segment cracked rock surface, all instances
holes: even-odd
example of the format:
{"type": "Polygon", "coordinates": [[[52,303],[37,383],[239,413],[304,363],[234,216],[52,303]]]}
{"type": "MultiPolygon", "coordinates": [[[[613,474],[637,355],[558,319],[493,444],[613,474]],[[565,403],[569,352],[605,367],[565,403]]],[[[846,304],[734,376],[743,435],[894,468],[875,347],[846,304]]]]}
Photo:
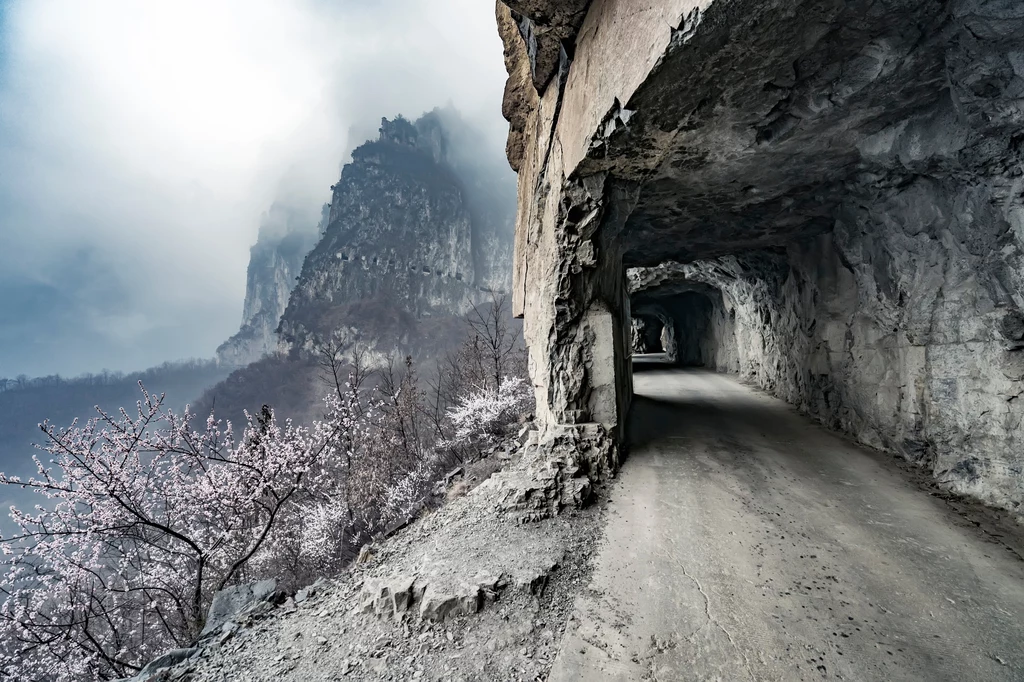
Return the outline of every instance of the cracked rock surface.
{"type": "Polygon", "coordinates": [[[598,422],[618,438],[632,391],[624,361],[633,342],[632,313],[664,321],[679,313],[699,324],[671,326],[680,362],[736,372],[862,442],[918,461],[959,492],[1019,512],[1024,501],[1024,462],[1021,457],[1024,326],[1024,51],[1024,4],[1003,0],[880,0],[873,2],[820,2],[816,0],[674,0],[658,3],[607,0],[592,3],[576,35],[568,64],[538,97],[525,85],[530,47],[510,27],[512,8],[502,14],[509,78],[505,115],[512,121],[508,152],[520,175],[513,290],[514,309],[523,315],[541,424],[598,422]],[[623,297],[621,268],[659,270],[678,267],[705,271],[698,283],[689,276],[681,305],[623,297]],[[694,334],[706,322],[736,341],[711,353],[694,334]]]}
{"type": "Polygon", "coordinates": [[[943,498],[912,470],[898,471],[882,456],[859,447],[815,425],[782,403],[723,375],[700,371],[667,369],[663,365],[637,374],[634,430],[639,440],[617,483],[610,489],[606,528],[594,564],[593,580],[578,600],[549,680],[896,680],[1019,680],[1024,672],[1024,626],[1016,614],[1024,613],[1024,565],[1020,530],[992,512],[943,498]]]}
{"type": "Polygon", "coordinates": [[[148,680],[307,682],[351,680],[535,680],[547,677],[574,597],[588,579],[589,561],[601,514],[600,509],[560,509],[560,515],[529,524],[504,510],[495,493],[530,463],[513,459],[507,468],[388,539],[366,548],[348,574],[320,582],[283,602],[219,627],[222,633],[200,650],[188,650],[183,662],[148,680]]]}

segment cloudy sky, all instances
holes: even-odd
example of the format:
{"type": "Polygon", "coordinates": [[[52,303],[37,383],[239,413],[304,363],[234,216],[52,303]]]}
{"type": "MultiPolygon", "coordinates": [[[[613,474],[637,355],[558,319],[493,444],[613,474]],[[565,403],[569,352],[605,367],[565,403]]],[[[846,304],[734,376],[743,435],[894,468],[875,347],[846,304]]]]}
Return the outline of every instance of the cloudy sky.
{"type": "Polygon", "coordinates": [[[494,145],[504,145],[500,101],[505,77],[491,2],[463,0],[0,0],[0,376],[140,369],[170,359],[207,356],[239,326],[249,245],[255,240],[261,215],[276,199],[315,208],[326,200],[348,150],[377,129],[380,116],[413,115],[450,102],[485,129],[494,145]]]}

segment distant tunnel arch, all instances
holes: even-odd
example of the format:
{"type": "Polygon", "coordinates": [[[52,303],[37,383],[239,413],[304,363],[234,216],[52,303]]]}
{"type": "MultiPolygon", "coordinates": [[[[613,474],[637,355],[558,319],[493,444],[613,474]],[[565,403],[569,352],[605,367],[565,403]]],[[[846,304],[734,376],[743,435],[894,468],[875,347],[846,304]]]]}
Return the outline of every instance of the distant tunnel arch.
{"type": "Polygon", "coordinates": [[[666,353],[667,342],[666,334],[671,334],[672,330],[671,321],[665,315],[652,311],[638,311],[632,317],[632,354],[645,354],[666,353]]]}
{"type": "Polygon", "coordinates": [[[664,352],[667,361],[680,367],[701,367],[726,370],[733,369],[738,352],[737,343],[735,306],[730,297],[714,285],[701,282],[688,282],[654,288],[635,295],[630,302],[633,318],[645,331],[656,323],[659,336],[659,347],[653,348],[650,342],[651,332],[647,332],[642,347],[645,352],[664,352]]]}

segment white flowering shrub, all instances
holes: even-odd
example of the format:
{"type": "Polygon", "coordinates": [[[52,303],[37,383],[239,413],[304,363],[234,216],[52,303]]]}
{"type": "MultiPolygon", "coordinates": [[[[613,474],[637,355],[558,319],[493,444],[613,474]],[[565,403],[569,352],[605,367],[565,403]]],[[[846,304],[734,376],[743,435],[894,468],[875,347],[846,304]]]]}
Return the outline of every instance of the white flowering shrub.
{"type": "Polygon", "coordinates": [[[386,527],[397,520],[403,520],[417,512],[427,492],[432,486],[439,470],[429,462],[425,462],[392,484],[386,487],[383,498],[383,503],[380,510],[382,525],[386,527]]]}
{"type": "MultiPolygon", "coordinates": [[[[11,510],[20,532],[2,539],[5,561],[0,608],[0,671],[4,679],[73,681],[112,679],[130,675],[167,648],[186,646],[199,632],[213,594],[255,569],[254,558],[263,555],[299,511],[294,502],[315,496],[334,483],[327,466],[350,457],[354,444],[364,440],[368,421],[336,398],[328,400],[328,418],[309,428],[278,422],[268,408],[249,420],[240,437],[210,417],[202,431],[192,430],[188,412],[180,416],[162,407],[162,399],[144,391],[135,414],[103,412],[83,425],[62,429],[44,423],[46,459],[36,458],[37,474],[26,481],[0,474],[0,483],[28,487],[43,498],[34,511],[11,510]]],[[[322,541],[307,536],[306,546],[322,541]]]]}
{"type": "Polygon", "coordinates": [[[307,426],[278,421],[268,407],[247,419],[241,434],[211,417],[197,429],[190,411],[177,415],[144,389],[134,412],[106,413],[63,430],[45,422],[43,456],[36,458],[37,475],[25,480],[0,474],[0,483],[32,489],[41,499],[33,510],[12,509],[18,532],[0,539],[0,679],[33,682],[99,681],[131,676],[167,649],[188,646],[202,630],[204,617],[216,592],[229,585],[273,576],[291,588],[339,570],[368,539],[421,510],[436,483],[457,462],[499,442],[533,405],[533,389],[522,377],[525,366],[517,334],[507,326],[504,298],[468,318],[471,336],[423,392],[410,357],[377,370],[378,387],[372,401],[360,387],[370,374],[357,348],[347,369],[341,361],[349,351],[329,342],[320,355],[330,393],[323,418],[307,426]]]}
{"type": "Polygon", "coordinates": [[[533,388],[520,377],[505,377],[496,388],[482,388],[474,391],[459,401],[457,405],[447,412],[453,427],[452,443],[460,445],[469,444],[481,449],[496,444],[504,437],[509,426],[518,422],[519,418],[533,408],[534,400],[533,388]]]}

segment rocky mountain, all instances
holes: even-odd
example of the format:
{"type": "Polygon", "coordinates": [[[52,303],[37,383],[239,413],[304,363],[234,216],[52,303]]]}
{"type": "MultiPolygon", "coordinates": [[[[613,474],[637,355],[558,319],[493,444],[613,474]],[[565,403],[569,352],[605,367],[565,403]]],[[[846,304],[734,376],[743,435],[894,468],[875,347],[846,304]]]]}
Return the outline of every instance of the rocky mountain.
{"type": "Polygon", "coordinates": [[[323,206],[321,223],[314,228],[300,210],[281,203],[275,203],[264,217],[257,243],[251,248],[242,323],[239,331],[217,349],[218,360],[229,366],[244,366],[276,350],[278,345],[276,330],[306,256],[313,247],[326,224],[330,205],[323,206]]]}
{"type": "Polygon", "coordinates": [[[352,343],[361,342],[385,352],[400,349],[404,352],[430,351],[437,338],[423,333],[428,328],[436,330],[440,319],[461,315],[492,292],[509,290],[514,190],[511,183],[493,186],[485,179],[511,176],[487,167],[487,161],[462,155],[466,140],[458,136],[464,131],[453,111],[436,110],[413,122],[401,117],[382,121],[379,138],[355,149],[333,193],[326,233],[307,258],[281,321],[280,332],[284,342],[308,349],[318,341],[333,336],[352,343]]]}
{"type": "Polygon", "coordinates": [[[266,229],[252,250],[242,329],[217,351],[221,361],[240,366],[251,362],[207,394],[211,408],[215,401],[218,412],[235,419],[243,407],[253,409],[268,401],[290,416],[306,416],[319,405],[315,390],[305,389],[317,375],[311,357],[318,345],[329,340],[346,349],[365,348],[378,358],[410,355],[424,362],[440,355],[459,342],[464,332],[463,316],[475,305],[510,289],[512,240],[516,206],[515,176],[500,153],[490,153],[477,132],[450,109],[436,109],[413,121],[400,116],[382,120],[378,138],[356,147],[322,213],[320,230],[312,232],[294,210],[280,205],[269,214],[266,229]]]}

